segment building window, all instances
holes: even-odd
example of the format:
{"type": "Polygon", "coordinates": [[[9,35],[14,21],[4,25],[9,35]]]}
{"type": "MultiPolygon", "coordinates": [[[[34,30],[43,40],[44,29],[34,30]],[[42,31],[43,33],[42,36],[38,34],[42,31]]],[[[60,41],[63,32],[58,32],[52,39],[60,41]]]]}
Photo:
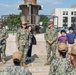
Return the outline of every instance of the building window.
{"type": "Polygon", "coordinates": [[[65,15],[65,11],[63,11],[63,15],[65,15]]]}
{"type": "Polygon", "coordinates": [[[76,15],[76,11],[74,11],[74,15],[76,15]]]}
{"type": "Polygon", "coordinates": [[[72,11],[71,14],[72,15],[76,15],[76,11],[72,11]]]}
{"type": "Polygon", "coordinates": [[[76,28],[76,17],[71,17],[71,26],[76,28]]]}
{"type": "Polygon", "coordinates": [[[67,27],[68,25],[68,17],[63,17],[63,27],[67,27]]]}
{"type": "Polygon", "coordinates": [[[66,15],[68,15],[68,11],[66,11],[66,15]]]}
{"type": "Polygon", "coordinates": [[[63,11],[63,15],[68,15],[68,11],[63,11]]]}
{"type": "Polygon", "coordinates": [[[73,11],[72,10],[71,15],[73,15],[73,11]]]}

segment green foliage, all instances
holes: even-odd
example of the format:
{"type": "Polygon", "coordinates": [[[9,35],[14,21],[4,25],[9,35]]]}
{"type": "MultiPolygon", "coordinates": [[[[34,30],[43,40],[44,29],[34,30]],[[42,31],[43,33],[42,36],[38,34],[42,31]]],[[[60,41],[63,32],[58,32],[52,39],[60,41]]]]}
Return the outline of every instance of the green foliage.
{"type": "MultiPolygon", "coordinates": [[[[4,26],[7,25],[11,31],[13,28],[14,30],[18,28],[21,24],[21,19],[20,19],[22,14],[23,14],[21,11],[19,15],[11,14],[10,14],[6,17],[7,16],[3,16],[7,18],[2,21],[4,26]]],[[[44,24],[42,24],[45,30],[46,26],[47,28],[47,23],[49,20],[48,16],[44,15],[40,15],[40,21],[44,24]]]]}
{"type": "Polygon", "coordinates": [[[44,28],[44,30],[47,26],[47,24],[49,20],[48,16],[44,15],[40,15],[40,21],[44,24],[42,24],[44,28]]]}
{"type": "MultiPolygon", "coordinates": [[[[9,28],[10,29],[15,28],[13,29],[17,28],[17,24],[21,25],[19,24],[21,24],[21,19],[20,18],[22,14],[22,12],[18,15],[12,14],[8,15],[6,19],[3,20],[3,25],[5,26],[6,24],[9,28]]],[[[4,17],[6,17],[5,15],[4,17]]]]}

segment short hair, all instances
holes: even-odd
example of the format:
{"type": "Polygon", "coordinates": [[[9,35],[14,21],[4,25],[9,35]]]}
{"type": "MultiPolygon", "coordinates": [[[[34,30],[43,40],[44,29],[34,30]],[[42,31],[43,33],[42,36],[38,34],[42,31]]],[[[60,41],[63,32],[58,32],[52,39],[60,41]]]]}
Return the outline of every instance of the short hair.
{"type": "Polygon", "coordinates": [[[69,30],[74,30],[73,27],[69,27],[69,30]]]}
{"type": "Polygon", "coordinates": [[[20,65],[20,60],[18,59],[14,59],[13,61],[14,65],[20,65]]]}
{"type": "Polygon", "coordinates": [[[59,51],[59,54],[62,55],[63,58],[65,58],[67,53],[67,52],[68,51],[64,52],[59,51]]]}
{"type": "Polygon", "coordinates": [[[61,30],[60,34],[61,33],[62,35],[62,32],[66,33],[66,31],[65,30],[61,30]]]}

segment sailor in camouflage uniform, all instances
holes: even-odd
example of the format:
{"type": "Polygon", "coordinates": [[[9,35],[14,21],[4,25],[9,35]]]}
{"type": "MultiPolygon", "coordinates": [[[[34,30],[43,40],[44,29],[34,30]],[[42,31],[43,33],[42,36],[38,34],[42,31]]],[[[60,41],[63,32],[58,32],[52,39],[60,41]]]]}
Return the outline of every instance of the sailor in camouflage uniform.
{"type": "Polygon", "coordinates": [[[56,48],[57,46],[56,45],[57,45],[57,36],[58,36],[58,33],[56,28],[54,28],[53,22],[50,21],[48,25],[49,25],[48,28],[46,29],[46,32],[44,36],[46,41],[46,50],[47,50],[47,62],[44,65],[50,65],[50,61],[52,61],[53,58],[56,58],[56,48]],[[52,53],[51,53],[52,52],[52,53]],[[52,55],[51,54],[52,54],[52,55]]]}
{"type": "Polygon", "coordinates": [[[28,49],[29,45],[29,32],[27,28],[27,23],[26,22],[22,22],[22,27],[18,29],[16,36],[16,42],[18,49],[22,54],[22,65],[25,66],[26,66],[25,61],[25,60],[27,56],[28,49]]]}
{"type": "Polygon", "coordinates": [[[5,56],[6,44],[6,40],[8,37],[8,35],[7,30],[2,28],[2,23],[0,23],[0,51],[2,62],[4,65],[6,63],[5,59],[6,55],[5,56]]]}
{"type": "Polygon", "coordinates": [[[6,72],[0,72],[0,75],[12,75],[10,73],[6,72]]]}
{"type": "Polygon", "coordinates": [[[7,72],[11,74],[12,75],[31,75],[31,72],[26,68],[22,66],[20,66],[20,63],[22,58],[22,54],[18,51],[14,53],[12,57],[12,58],[14,65],[9,66],[5,68],[2,72],[7,72]]]}
{"type": "Polygon", "coordinates": [[[70,57],[70,59],[73,65],[73,68],[71,72],[66,75],[76,75],[76,43],[72,46],[71,50],[71,54],[69,55],[70,57]]]}
{"type": "Polygon", "coordinates": [[[67,47],[64,43],[60,43],[59,45],[58,43],[58,51],[60,55],[61,56],[55,59],[51,62],[49,75],[67,75],[69,71],[70,72],[71,72],[73,68],[73,64],[72,66],[70,59],[66,57],[66,54],[68,50],[67,51],[67,47]]]}

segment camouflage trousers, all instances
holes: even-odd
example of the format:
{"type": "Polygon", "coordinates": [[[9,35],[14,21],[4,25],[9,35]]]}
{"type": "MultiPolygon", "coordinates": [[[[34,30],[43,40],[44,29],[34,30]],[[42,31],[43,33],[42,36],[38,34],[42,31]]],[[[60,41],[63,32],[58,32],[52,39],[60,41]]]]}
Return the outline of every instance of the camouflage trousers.
{"type": "Polygon", "coordinates": [[[53,58],[56,58],[56,46],[57,48],[56,44],[57,43],[55,43],[51,45],[50,46],[47,42],[46,44],[47,56],[47,61],[50,61],[48,62],[52,61],[53,58]]]}
{"type": "Polygon", "coordinates": [[[22,62],[25,62],[26,57],[27,58],[28,46],[22,45],[20,45],[19,50],[22,54],[22,62]]]}
{"type": "Polygon", "coordinates": [[[6,44],[3,44],[1,50],[2,52],[0,54],[1,54],[1,58],[5,58],[6,56],[5,52],[6,48],[6,44]]]}

